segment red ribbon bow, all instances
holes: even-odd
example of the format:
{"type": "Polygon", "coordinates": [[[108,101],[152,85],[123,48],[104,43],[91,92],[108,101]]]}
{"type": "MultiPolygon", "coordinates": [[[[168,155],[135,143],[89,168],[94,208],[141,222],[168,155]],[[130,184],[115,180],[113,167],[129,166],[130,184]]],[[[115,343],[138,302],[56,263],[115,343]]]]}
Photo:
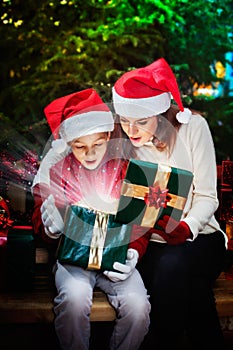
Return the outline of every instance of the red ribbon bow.
{"type": "Polygon", "coordinates": [[[9,219],[11,218],[4,217],[0,212],[0,230],[4,230],[10,227],[11,227],[14,222],[14,220],[9,219]]]}
{"type": "Polygon", "coordinates": [[[153,186],[149,186],[149,193],[146,194],[144,198],[146,205],[150,205],[148,206],[153,207],[151,206],[155,207],[157,209],[161,207],[166,208],[167,204],[167,203],[170,199],[168,194],[167,196],[168,190],[169,189],[165,189],[161,190],[162,189],[158,186],[154,187],[153,186]]]}
{"type": "Polygon", "coordinates": [[[9,216],[10,216],[10,212],[6,202],[0,195],[0,234],[3,234],[7,232],[10,227],[11,227],[14,222],[14,220],[11,220],[9,216]]]}

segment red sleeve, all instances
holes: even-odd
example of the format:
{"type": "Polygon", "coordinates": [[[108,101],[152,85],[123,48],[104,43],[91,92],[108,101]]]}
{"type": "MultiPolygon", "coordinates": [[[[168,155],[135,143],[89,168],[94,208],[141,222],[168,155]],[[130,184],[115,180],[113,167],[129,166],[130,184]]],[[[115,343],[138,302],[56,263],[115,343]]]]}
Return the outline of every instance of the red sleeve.
{"type": "Polygon", "coordinates": [[[128,166],[128,164],[129,162],[125,160],[123,162],[122,160],[121,175],[122,180],[126,179],[125,178],[128,166]]]}
{"type": "Polygon", "coordinates": [[[149,229],[147,228],[136,225],[133,225],[132,227],[132,231],[131,235],[132,239],[131,243],[129,244],[129,248],[131,248],[137,250],[139,254],[139,261],[145,253],[149,242],[151,237],[151,233],[149,229]]]}
{"type": "MultiPolygon", "coordinates": [[[[34,229],[34,231],[37,236],[42,238],[42,240],[49,244],[57,244],[58,240],[50,238],[44,231],[44,227],[42,222],[40,209],[43,202],[51,193],[56,199],[56,193],[58,198],[62,197],[61,194],[61,189],[60,185],[62,177],[62,172],[64,161],[67,159],[65,158],[51,167],[50,170],[50,178],[51,188],[49,185],[42,183],[37,184],[33,187],[32,192],[34,199],[34,205],[32,217],[32,222],[34,229]]],[[[60,203],[56,202],[57,208],[60,203]]],[[[67,168],[68,166],[64,167],[67,168]]]]}
{"type": "Polygon", "coordinates": [[[50,193],[49,186],[45,184],[39,183],[41,184],[37,184],[33,187],[32,192],[34,199],[34,206],[32,216],[32,223],[34,230],[35,235],[42,238],[42,240],[46,242],[46,243],[53,244],[55,243],[54,240],[47,236],[44,230],[44,227],[42,222],[40,209],[43,202],[48,196],[50,193]]]}
{"type": "Polygon", "coordinates": [[[34,205],[32,217],[32,221],[34,229],[35,234],[37,235],[41,233],[41,229],[43,228],[43,224],[41,218],[41,214],[40,209],[44,199],[46,198],[43,198],[45,193],[46,187],[48,188],[48,186],[41,184],[37,184],[33,187],[32,192],[34,199],[34,205]]]}

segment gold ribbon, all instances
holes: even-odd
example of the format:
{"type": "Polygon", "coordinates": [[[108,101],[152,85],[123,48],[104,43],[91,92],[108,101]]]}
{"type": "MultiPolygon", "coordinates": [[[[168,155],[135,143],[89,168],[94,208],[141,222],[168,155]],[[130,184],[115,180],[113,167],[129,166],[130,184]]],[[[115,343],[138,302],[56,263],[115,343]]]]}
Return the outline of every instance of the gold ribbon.
{"type": "MultiPolygon", "coordinates": [[[[125,196],[136,198],[144,200],[145,195],[149,193],[149,187],[123,182],[121,193],[124,197],[125,196]]],[[[162,189],[166,189],[171,173],[171,167],[159,164],[158,165],[158,169],[155,175],[155,178],[153,183],[153,187],[159,186],[162,189]]],[[[152,206],[147,206],[143,217],[140,225],[146,227],[154,227],[155,224],[158,217],[159,212],[161,208],[157,208],[152,206]]],[[[167,206],[173,207],[180,210],[183,210],[186,202],[186,198],[174,194],[168,193],[170,200],[167,202],[167,206]]]]}
{"type": "Polygon", "coordinates": [[[97,211],[96,212],[96,216],[93,231],[92,238],[90,246],[90,251],[88,264],[88,268],[91,269],[100,269],[102,261],[104,245],[106,237],[108,224],[109,214],[97,211]]]}

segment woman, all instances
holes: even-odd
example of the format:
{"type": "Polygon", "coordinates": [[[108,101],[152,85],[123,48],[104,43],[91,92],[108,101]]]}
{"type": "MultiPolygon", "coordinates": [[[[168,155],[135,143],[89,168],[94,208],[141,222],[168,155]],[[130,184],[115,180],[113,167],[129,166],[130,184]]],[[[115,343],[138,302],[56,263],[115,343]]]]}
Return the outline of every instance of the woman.
{"type": "Polygon", "coordinates": [[[216,309],[212,285],[222,270],[226,247],[226,236],[215,219],[214,214],[218,206],[216,187],[216,166],[214,145],[206,120],[201,116],[183,107],[175,77],[171,69],[165,60],[162,58],[146,67],[133,70],[122,75],[115,84],[113,88],[113,104],[125,136],[130,139],[137,158],[156,163],[161,163],[191,171],[194,175],[192,187],[187,199],[182,218],[180,222],[176,222],[167,216],[163,217],[158,223],[162,230],[150,229],[152,235],[147,251],[138,266],[149,293],[152,308],[151,315],[151,324],[145,348],[162,349],[173,349],[180,346],[180,341],[185,334],[189,339],[194,349],[224,349],[223,337],[216,309]],[[171,104],[171,94],[175,101],[177,105],[171,104]]]}

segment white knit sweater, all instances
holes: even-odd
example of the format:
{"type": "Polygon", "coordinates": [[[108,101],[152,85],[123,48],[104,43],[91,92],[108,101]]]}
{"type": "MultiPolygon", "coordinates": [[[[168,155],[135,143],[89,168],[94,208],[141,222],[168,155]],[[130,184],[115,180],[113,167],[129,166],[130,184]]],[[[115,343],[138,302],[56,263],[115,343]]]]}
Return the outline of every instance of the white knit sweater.
{"type": "MultiPolygon", "coordinates": [[[[219,225],[214,216],[215,211],[218,207],[217,190],[217,177],[215,151],[213,141],[208,124],[202,116],[193,114],[188,124],[182,124],[177,134],[176,142],[170,157],[167,151],[158,151],[155,146],[150,143],[139,148],[135,148],[138,159],[167,165],[187,170],[192,172],[194,176],[192,186],[190,190],[184,210],[182,219],[189,225],[195,239],[199,233],[204,234],[212,233],[217,230],[221,230],[219,225]]],[[[162,241],[158,236],[153,235],[151,240],[162,241]]]]}

